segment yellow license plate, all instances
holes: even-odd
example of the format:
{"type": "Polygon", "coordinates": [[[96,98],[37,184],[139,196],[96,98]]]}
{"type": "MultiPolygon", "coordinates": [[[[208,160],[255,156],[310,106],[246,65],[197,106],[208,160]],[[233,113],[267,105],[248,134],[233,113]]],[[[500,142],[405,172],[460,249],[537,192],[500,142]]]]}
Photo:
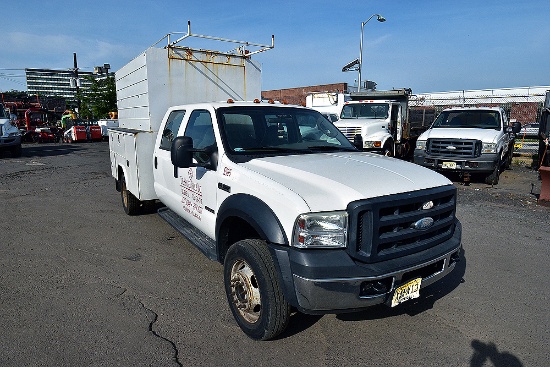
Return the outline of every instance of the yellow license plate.
{"type": "Polygon", "coordinates": [[[419,293],[421,285],[421,278],[417,278],[402,285],[395,290],[392,300],[391,307],[395,307],[399,304],[411,299],[418,298],[420,294],[419,293]]]}
{"type": "Polygon", "coordinates": [[[457,166],[456,162],[442,162],[442,168],[445,169],[456,169],[457,166]]]}

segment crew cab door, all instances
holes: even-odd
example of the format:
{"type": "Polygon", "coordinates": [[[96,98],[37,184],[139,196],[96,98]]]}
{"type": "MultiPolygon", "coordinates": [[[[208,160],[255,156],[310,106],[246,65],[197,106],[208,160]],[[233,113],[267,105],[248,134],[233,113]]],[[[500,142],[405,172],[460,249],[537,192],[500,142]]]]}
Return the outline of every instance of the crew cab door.
{"type": "Polygon", "coordinates": [[[171,160],[171,148],[172,142],[178,135],[179,130],[186,115],[186,110],[173,110],[168,116],[157,137],[154,151],[153,164],[154,187],[156,195],[163,204],[171,208],[170,203],[180,200],[179,196],[175,194],[179,184],[173,180],[174,172],[171,160]]]}
{"type": "MultiPolygon", "coordinates": [[[[209,154],[198,152],[193,154],[193,161],[196,166],[187,168],[175,168],[171,161],[170,152],[158,148],[157,165],[157,176],[162,177],[160,181],[155,180],[155,185],[158,189],[157,195],[164,204],[194,226],[215,239],[215,219],[217,185],[217,171],[202,166],[211,158],[209,154]]],[[[210,111],[203,108],[186,112],[186,116],[178,131],[176,136],[187,136],[193,138],[193,148],[202,149],[209,147],[210,151],[215,151],[217,147],[213,126],[213,119],[210,111]]]]}

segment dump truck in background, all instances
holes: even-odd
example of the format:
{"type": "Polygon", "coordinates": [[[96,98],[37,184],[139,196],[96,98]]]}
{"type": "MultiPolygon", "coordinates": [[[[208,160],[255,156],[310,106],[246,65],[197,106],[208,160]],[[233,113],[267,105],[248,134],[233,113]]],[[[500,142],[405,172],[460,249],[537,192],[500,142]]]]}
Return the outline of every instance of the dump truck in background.
{"type": "Polygon", "coordinates": [[[375,152],[390,156],[411,160],[413,155],[416,140],[420,134],[430,126],[433,121],[433,113],[426,114],[425,110],[416,110],[410,107],[411,89],[402,88],[393,90],[381,91],[373,90],[348,93],[310,93],[306,98],[306,106],[321,112],[331,113],[336,112],[339,118],[334,123],[355,146],[362,150],[375,152]]]}

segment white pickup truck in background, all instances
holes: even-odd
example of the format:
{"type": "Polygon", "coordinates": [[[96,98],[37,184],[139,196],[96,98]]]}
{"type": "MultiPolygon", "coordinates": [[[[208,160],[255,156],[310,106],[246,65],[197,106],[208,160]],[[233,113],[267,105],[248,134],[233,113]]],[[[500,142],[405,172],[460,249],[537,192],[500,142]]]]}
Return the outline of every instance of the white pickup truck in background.
{"type": "Polygon", "coordinates": [[[511,127],[504,109],[498,107],[456,107],[443,110],[438,116],[430,128],[418,138],[414,155],[414,163],[445,173],[457,173],[469,181],[471,174],[483,175],[487,184],[497,184],[501,170],[508,168],[512,161],[515,136],[521,129],[521,123],[515,122],[511,127]]]}
{"type": "Polygon", "coordinates": [[[361,309],[378,304],[393,306],[420,296],[423,288],[443,278],[454,269],[461,256],[461,226],[456,217],[456,188],[442,175],[414,164],[357,150],[336,127],[318,112],[308,108],[256,101],[236,101],[260,96],[260,67],[250,59],[250,52],[226,54],[187,49],[182,50],[173,45],[163,49],[150,49],[116,73],[120,126],[109,130],[111,168],[127,214],[139,214],[149,203],[160,201],[164,206],[158,213],[208,257],[223,264],[225,289],[229,306],[238,325],[251,338],[261,340],[273,338],[286,329],[292,308],[310,314],[337,313],[361,309]],[[165,107],[176,97],[203,100],[165,107]],[[177,55],[194,55],[186,60],[177,55]]]}

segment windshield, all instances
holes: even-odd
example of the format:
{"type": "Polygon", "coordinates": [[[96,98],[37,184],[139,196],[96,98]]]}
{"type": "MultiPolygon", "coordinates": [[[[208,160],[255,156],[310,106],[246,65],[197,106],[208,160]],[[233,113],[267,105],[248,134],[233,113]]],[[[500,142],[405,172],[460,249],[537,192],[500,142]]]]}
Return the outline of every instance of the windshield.
{"type": "Polygon", "coordinates": [[[340,118],[343,119],[369,118],[374,119],[387,119],[389,111],[389,104],[385,103],[353,103],[344,105],[341,114],[340,118]]]}
{"type": "Polygon", "coordinates": [[[436,119],[432,127],[443,128],[472,128],[491,129],[500,130],[500,115],[498,111],[480,110],[475,111],[443,111],[436,119]]]}
{"type": "Polygon", "coordinates": [[[357,150],[337,128],[317,111],[302,108],[280,107],[235,106],[219,108],[217,113],[223,140],[227,152],[238,155],[265,154],[280,154],[284,153],[301,154],[321,151],[352,150],[357,150]]]}

